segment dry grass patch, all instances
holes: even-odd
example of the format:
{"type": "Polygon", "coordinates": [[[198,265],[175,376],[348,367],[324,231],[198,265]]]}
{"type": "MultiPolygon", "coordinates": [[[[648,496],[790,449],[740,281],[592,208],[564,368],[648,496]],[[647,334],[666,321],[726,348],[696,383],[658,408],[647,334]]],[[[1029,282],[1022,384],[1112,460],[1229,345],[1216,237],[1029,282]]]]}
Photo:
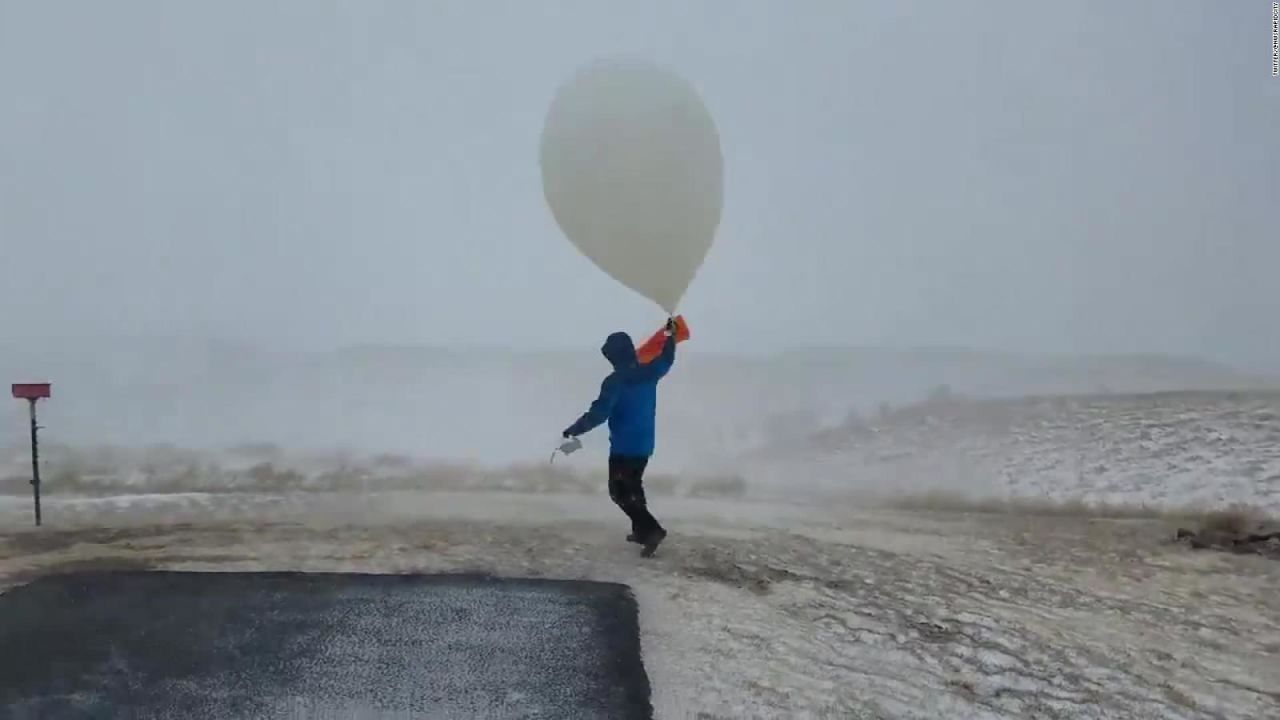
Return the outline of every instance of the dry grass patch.
{"type": "Polygon", "coordinates": [[[1241,535],[1255,532],[1276,521],[1258,509],[1247,505],[1237,504],[1226,508],[1205,512],[1200,518],[1199,528],[1201,532],[1220,532],[1235,535],[1241,535]]]}

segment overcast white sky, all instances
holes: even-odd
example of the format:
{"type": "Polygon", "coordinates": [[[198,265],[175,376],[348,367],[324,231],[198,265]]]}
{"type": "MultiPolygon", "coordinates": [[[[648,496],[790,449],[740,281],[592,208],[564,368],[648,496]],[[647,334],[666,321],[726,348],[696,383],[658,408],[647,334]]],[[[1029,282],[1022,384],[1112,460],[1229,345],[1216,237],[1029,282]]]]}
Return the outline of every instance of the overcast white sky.
{"type": "Polygon", "coordinates": [[[131,2],[0,1],[0,336],[205,335],[315,348],[358,342],[595,346],[607,330],[657,327],[662,313],[594,268],[562,238],[543,201],[537,163],[542,118],[557,86],[582,64],[602,54],[647,57],[679,71],[699,88],[719,125],[726,162],[726,208],[718,240],[683,304],[702,348],[728,350],[749,345],[954,345],[1017,350],[1192,353],[1242,363],[1280,362],[1280,80],[1270,76],[1270,3],[1265,0],[1025,3],[785,1],[511,2],[131,2]]]}

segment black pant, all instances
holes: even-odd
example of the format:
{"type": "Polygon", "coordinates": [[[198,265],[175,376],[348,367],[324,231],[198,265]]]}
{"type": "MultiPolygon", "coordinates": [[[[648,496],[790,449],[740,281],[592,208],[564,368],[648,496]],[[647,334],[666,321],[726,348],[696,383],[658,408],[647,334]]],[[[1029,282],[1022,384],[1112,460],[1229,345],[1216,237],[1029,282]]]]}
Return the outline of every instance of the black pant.
{"type": "Polygon", "coordinates": [[[643,484],[643,476],[648,461],[648,457],[636,457],[613,455],[609,456],[609,493],[611,498],[631,520],[633,533],[637,539],[643,540],[653,532],[661,530],[661,526],[648,509],[643,484]]]}

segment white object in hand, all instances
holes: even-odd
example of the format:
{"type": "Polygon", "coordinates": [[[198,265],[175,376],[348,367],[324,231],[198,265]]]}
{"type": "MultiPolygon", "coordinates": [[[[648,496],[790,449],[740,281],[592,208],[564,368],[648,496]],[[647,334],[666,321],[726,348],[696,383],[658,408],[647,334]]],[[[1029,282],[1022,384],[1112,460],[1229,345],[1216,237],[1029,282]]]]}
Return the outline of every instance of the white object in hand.
{"type": "Polygon", "coordinates": [[[583,443],[579,437],[575,437],[564,440],[552,453],[550,462],[554,462],[555,452],[558,451],[567,456],[583,447],[583,443]]]}

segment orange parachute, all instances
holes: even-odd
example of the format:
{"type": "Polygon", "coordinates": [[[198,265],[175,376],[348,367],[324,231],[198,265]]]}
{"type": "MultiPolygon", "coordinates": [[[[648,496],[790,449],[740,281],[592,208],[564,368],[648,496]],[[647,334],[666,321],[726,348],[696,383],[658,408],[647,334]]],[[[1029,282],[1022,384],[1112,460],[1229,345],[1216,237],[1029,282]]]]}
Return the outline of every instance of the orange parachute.
{"type": "MultiPolygon", "coordinates": [[[[637,348],[637,357],[640,364],[648,364],[660,354],[665,341],[664,330],[660,330],[656,332],[637,348]]],[[[691,334],[682,314],[674,317],[676,327],[675,340],[679,343],[689,339],[691,334]]]]}

